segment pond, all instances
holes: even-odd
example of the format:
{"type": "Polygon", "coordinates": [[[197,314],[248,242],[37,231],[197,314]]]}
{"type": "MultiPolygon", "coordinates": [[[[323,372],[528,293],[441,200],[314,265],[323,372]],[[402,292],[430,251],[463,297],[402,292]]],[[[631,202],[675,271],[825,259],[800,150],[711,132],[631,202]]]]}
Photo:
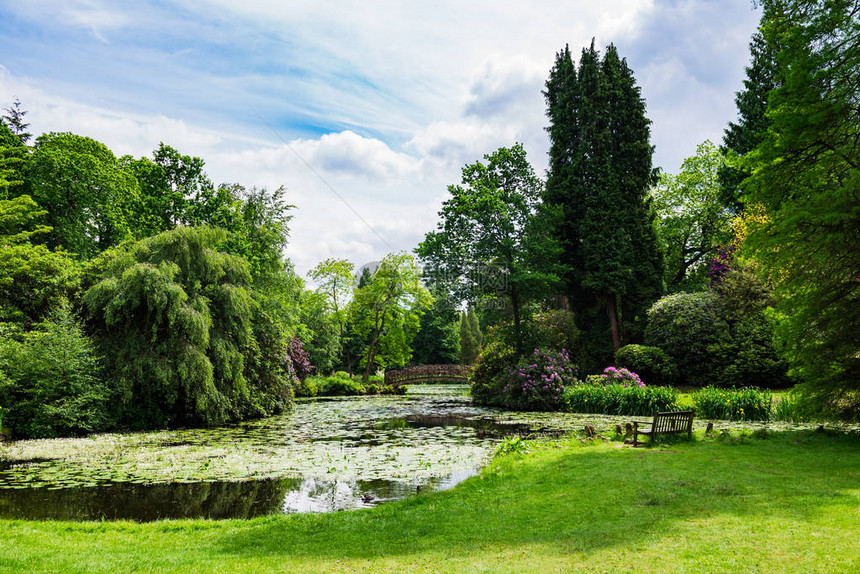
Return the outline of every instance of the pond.
{"type": "Polygon", "coordinates": [[[0,445],[0,517],[81,520],[116,519],[148,520],[189,517],[246,518],[277,512],[323,512],[369,507],[416,493],[449,488],[481,470],[505,435],[544,431],[546,424],[471,405],[465,385],[417,385],[405,396],[323,398],[299,402],[291,412],[278,416],[215,429],[183,429],[143,433],[103,434],[82,438],[19,441],[0,445]]]}
{"type": "Polygon", "coordinates": [[[472,405],[465,385],[436,385],[413,385],[405,396],[323,398],[298,402],[292,411],[279,416],[214,429],[182,429],[141,433],[101,434],[83,438],[31,440],[0,444],[0,517],[77,520],[124,519],[143,521],[167,518],[249,518],[271,513],[326,512],[369,507],[423,492],[446,489],[481,471],[506,435],[553,435],[582,428],[588,422],[604,433],[631,418],[590,415],[504,412],[472,405]]]}

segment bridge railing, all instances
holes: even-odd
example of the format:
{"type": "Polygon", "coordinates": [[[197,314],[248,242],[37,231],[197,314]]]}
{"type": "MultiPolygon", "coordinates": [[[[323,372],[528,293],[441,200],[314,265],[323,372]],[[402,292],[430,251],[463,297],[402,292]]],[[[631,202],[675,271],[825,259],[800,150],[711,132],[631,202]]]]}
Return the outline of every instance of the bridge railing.
{"type": "Polygon", "coordinates": [[[407,367],[394,370],[386,371],[384,375],[384,384],[387,385],[397,386],[411,382],[432,382],[442,380],[458,380],[466,382],[472,370],[472,366],[457,365],[418,365],[420,366],[407,367]]]}

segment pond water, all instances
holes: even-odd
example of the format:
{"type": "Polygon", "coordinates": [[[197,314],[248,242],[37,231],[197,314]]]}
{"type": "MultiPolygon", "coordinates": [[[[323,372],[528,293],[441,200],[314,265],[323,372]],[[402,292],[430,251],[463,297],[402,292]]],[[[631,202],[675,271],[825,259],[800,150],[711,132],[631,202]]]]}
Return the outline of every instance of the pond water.
{"type": "Polygon", "coordinates": [[[542,422],[471,405],[465,385],[418,385],[405,396],[323,398],[299,402],[291,412],[278,416],[215,429],[183,429],[143,433],[103,434],[82,438],[19,441],[0,445],[0,517],[83,520],[114,519],[149,520],[186,517],[247,518],[277,512],[323,512],[368,507],[416,493],[449,488],[481,470],[505,435],[543,432],[549,427],[542,422]]]}
{"type": "Polygon", "coordinates": [[[472,406],[465,385],[413,385],[405,396],[323,398],[299,402],[291,412],[278,416],[214,429],[182,429],[141,433],[101,434],[83,438],[34,440],[0,443],[0,518],[85,520],[128,519],[141,521],[182,517],[247,518],[274,513],[339,511],[372,506],[423,492],[446,489],[479,472],[506,435],[555,435],[591,424],[604,434],[632,417],[546,413],[519,413],[472,406]]]}

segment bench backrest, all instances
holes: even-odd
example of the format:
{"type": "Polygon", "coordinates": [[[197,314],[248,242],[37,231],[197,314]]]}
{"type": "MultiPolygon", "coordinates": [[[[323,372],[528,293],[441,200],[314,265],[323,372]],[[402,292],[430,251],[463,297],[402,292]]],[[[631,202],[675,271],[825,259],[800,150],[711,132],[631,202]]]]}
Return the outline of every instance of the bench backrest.
{"type": "Polygon", "coordinates": [[[692,425],[694,417],[694,411],[676,411],[672,412],[659,412],[655,414],[652,426],[652,432],[656,434],[676,432],[690,432],[692,429],[692,425]]]}

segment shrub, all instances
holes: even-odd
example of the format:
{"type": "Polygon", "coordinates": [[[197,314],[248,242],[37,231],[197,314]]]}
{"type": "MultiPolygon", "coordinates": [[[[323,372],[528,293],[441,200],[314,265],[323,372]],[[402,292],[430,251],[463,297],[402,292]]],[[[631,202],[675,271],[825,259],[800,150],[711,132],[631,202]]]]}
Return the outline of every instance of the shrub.
{"type": "Polygon", "coordinates": [[[507,408],[522,410],[559,410],[561,395],[566,385],[576,384],[577,368],[571,364],[567,351],[548,351],[535,349],[531,355],[521,359],[516,367],[510,370],[507,384],[503,388],[503,403],[507,408]]]}
{"type": "Polygon", "coordinates": [[[731,354],[732,342],[729,326],[724,317],[725,312],[715,293],[678,293],[661,298],[648,310],[648,323],[645,334],[645,344],[658,347],[675,360],[682,382],[697,386],[704,386],[715,383],[714,374],[721,373],[731,354]]]}
{"type": "Polygon", "coordinates": [[[619,368],[625,368],[635,372],[648,384],[653,386],[674,385],[677,380],[677,368],[671,357],[658,347],[633,344],[620,347],[615,354],[615,366],[619,368]]]}
{"type": "Polygon", "coordinates": [[[654,412],[672,410],[677,408],[677,391],[670,387],[654,387],[624,386],[620,384],[599,385],[587,384],[568,386],[562,394],[562,407],[565,411],[578,413],[635,416],[651,416],[654,412]]]}
{"type": "Polygon", "coordinates": [[[315,397],[319,394],[318,384],[318,378],[314,377],[308,377],[303,380],[298,380],[294,385],[294,393],[296,397],[315,397]]]}
{"type": "Polygon", "coordinates": [[[480,354],[470,377],[471,393],[476,404],[487,405],[504,406],[503,397],[503,389],[509,382],[511,369],[515,366],[516,358],[514,351],[509,347],[498,341],[487,344],[480,354]]]}
{"type": "Polygon", "coordinates": [[[769,420],[772,407],[772,396],[770,392],[754,388],[730,389],[722,389],[709,386],[692,393],[692,400],[699,417],[728,420],[769,420]]]}
{"type": "Polygon", "coordinates": [[[366,393],[366,389],[362,383],[348,376],[336,375],[322,379],[317,382],[318,391],[318,395],[323,396],[343,396],[362,395],[366,393]]]}
{"type": "Polygon", "coordinates": [[[26,333],[9,324],[0,335],[0,403],[4,408],[3,422],[18,436],[40,438],[83,434],[108,429],[114,422],[110,413],[111,401],[111,390],[100,377],[100,369],[93,346],[67,308],[61,308],[47,320],[34,326],[33,330],[26,333]]]}
{"type": "Polygon", "coordinates": [[[624,368],[620,369],[611,366],[606,368],[600,376],[601,380],[601,384],[606,385],[619,384],[624,387],[645,387],[645,384],[636,373],[624,368]]]}
{"type": "Polygon", "coordinates": [[[314,368],[310,360],[310,354],[304,348],[303,341],[297,336],[293,336],[289,344],[288,358],[292,365],[295,375],[299,381],[303,381],[313,372],[314,368]]]}
{"type": "Polygon", "coordinates": [[[728,362],[716,382],[721,387],[739,387],[752,386],[774,388],[790,386],[792,382],[787,375],[788,366],[786,361],[778,352],[774,345],[774,321],[764,312],[758,312],[732,326],[732,342],[728,355],[728,362]]]}

